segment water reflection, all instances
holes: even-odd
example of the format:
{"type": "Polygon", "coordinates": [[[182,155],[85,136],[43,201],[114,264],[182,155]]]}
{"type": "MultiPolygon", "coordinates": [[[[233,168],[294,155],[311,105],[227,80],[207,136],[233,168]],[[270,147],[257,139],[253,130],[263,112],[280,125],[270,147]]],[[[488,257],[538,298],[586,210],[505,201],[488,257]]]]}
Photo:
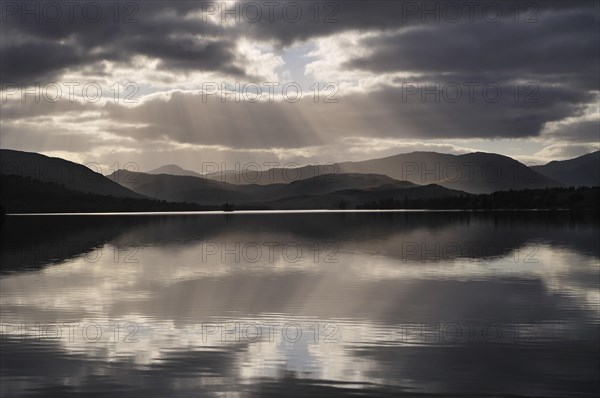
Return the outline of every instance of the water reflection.
{"type": "Polygon", "coordinates": [[[596,396],[599,390],[599,230],[595,218],[556,213],[368,213],[121,217],[7,217],[2,227],[2,277],[0,281],[2,326],[1,387],[2,396],[99,394],[162,396],[208,395],[344,395],[455,394],[480,396],[489,393],[519,396],[596,396]]]}

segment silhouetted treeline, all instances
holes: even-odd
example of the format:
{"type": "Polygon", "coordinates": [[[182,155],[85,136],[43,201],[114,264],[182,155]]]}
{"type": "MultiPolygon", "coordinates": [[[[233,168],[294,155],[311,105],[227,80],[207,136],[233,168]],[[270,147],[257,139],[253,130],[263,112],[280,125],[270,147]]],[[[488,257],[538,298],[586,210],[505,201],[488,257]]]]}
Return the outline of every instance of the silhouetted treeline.
{"type": "Polygon", "coordinates": [[[564,188],[533,189],[501,191],[488,194],[468,194],[452,197],[421,199],[407,199],[401,200],[387,199],[369,202],[357,206],[358,209],[568,209],[597,209],[600,202],[600,187],[583,187],[577,188],[564,188]]]}
{"type": "Polygon", "coordinates": [[[60,184],[49,182],[45,182],[27,177],[23,177],[15,175],[1,175],[2,184],[1,205],[6,213],[83,212],[122,212],[175,211],[214,210],[201,208],[198,204],[186,203],[175,203],[151,199],[118,198],[112,196],[87,193],[71,190],[60,184]]]}

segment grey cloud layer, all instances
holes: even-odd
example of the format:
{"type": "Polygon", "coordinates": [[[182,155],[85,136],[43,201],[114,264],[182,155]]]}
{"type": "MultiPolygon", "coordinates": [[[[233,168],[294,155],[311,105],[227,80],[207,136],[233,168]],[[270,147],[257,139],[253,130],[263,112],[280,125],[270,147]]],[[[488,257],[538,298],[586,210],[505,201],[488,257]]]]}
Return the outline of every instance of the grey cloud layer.
{"type": "MultiPolygon", "coordinates": [[[[110,104],[103,107],[91,104],[19,104],[3,106],[3,122],[39,115],[62,114],[90,109],[102,112],[103,118],[123,125],[111,128],[110,132],[142,141],[165,139],[183,143],[223,145],[236,148],[303,147],[330,143],[349,137],[423,138],[427,139],[493,137],[531,137],[539,135],[546,123],[583,114],[586,105],[598,100],[600,61],[600,4],[594,1],[532,1],[534,13],[523,11],[515,24],[515,2],[479,2],[472,22],[463,3],[463,16],[455,24],[436,16],[448,2],[394,1],[325,1],[318,4],[319,14],[315,23],[315,2],[280,1],[272,20],[265,14],[267,9],[261,1],[263,15],[258,23],[245,20],[227,25],[198,20],[196,14],[212,2],[194,1],[124,1],[120,5],[135,3],[139,8],[128,24],[123,7],[119,22],[114,22],[113,2],[95,2],[103,7],[102,18],[92,24],[76,12],[73,20],[56,23],[45,20],[20,22],[20,15],[2,15],[1,63],[1,82],[29,82],[59,79],[65,71],[90,67],[102,73],[100,61],[111,61],[130,67],[134,55],[142,55],[158,60],[158,69],[175,75],[191,71],[213,71],[236,78],[251,78],[245,68],[247,61],[236,49],[240,39],[270,43],[281,49],[294,43],[322,37],[335,37],[349,31],[371,32],[369,36],[355,44],[365,52],[342,65],[343,71],[367,71],[374,75],[408,72],[419,75],[418,81],[439,84],[475,82],[481,85],[491,82],[499,83],[505,91],[498,102],[485,101],[479,93],[474,101],[434,101],[430,95],[425,102],[416,94],[406,98],[400,83],[417,83],[396,78],[393,83],[343,95],[339,104],[314,103],[310,97],[297,103],[222,103],[215,101],[203,102],[198,94],[177,93],[167,100],[150,100],[133,108],[110,104]],[[510,87],[516,81],[531,81],[536,84],[535,103],[515,102],[510,87]],[[294,24],[280,13],[289,2],[302,9],[302,16],[294,24]],[[499,4],[503,17],[494,22],[482,18],[481,9],[499,4]],[[534,18],[525,24],[523,18],[534,18]]],[[[588,121],[562,126],[565,133],[555,132],[552,136],[563,141],[585,142],[594,136],[598,122],[588,121]]]]}
{"type": "Polygon", "coordinates": [[[256,38],[278,41],[282,45],[288,45],[294,42],[322,36],[326,36],[350,30],[369,31],[383,31],[416,26],[431,25],[452,21],[462,21],[473,22],[494,20],[497,12],[500,20],[511,21],[516,18],[520,21],[536,21],[544,12],[561,12],[580,10],[597,14],[597,6],[591,1],[558,1],[550,0],[526,2],[519,5],[519,1],[507,0],[484,1],[406,0],[364,0],[302,1],[287,0],[276,2],[281,5],[274,9],[273,18],[269,19],[266,15],[255,23],[246,24],[241,28],[256,38]],[[293,3],[296,7],[290,7],[287,19],[283,12],[276,12],[285,9],[287,3],[293,3]],[[290,22],[294,17],[296,8],[300,9],[302,17],[291,23],[290,22]]]}
{"type": "Polygon", "coordinates": [[[509,20],[491,23],[485,21],[437,24],[404,30],[393,34],[376,36],[365,39],[361,44],[372,51],[370,55],[351,60],[346,67],[379,72],[409,71],[428,74],[436,74],[448,82],[448,76],[459,81],[467,81],[483,76],[505,78],[540,80],[580,86],[581,88],[598,90],[600,86],[598,72],[600,66],[598,52],[600,45],[599,27],[600,21],[599,14],[587,9],[566,10],[562,13],[547,11],[540,14],[536,23],[515,23],[509,20]]]}
{"type": "MultiPolygon", "coordinates": [[[[3,82],[28,82],[57,78],[68,68],[78,68],[105,60],[129,64],[135,55],[143,55],[159,59],[159,67],[169,70],[217,70],[234,75],[244,75],[244,70],[236,66],[235,41],[225,35],[222,27],[211,23],[198,23],[185,17],[197,8],[199,3],[182,1],[164,2],[124,2],[120,13],[124,13],[128,4],[138,5],[133,15],[128,11],[127,15],[115,17],[114,2],[71,2],[79,5],[79,12],[73,11],[72,17],[67,7],[61,8],[62,19],[53,23],[40,8],[37,14],[27,16],[21,9],[3,15],[1,48],[2,52],[1,66],[3,82]],[[98,20],[92,19],[81,11],[87,3],[97,4],[101,9],[98,20]],[[198,36],[204,39],[202,43],[196,40],[198,36]]],[[[34,7],[44,2],[28,2],[34,7]]],[[[20,4],[25,2],[8,2],[20,4]]]]}
{"type": "Polygon", "coordinates": [[[51,22],[50,11],[42,12],[43,2],[29,2],[29,10],[38,6],[38,22],[33,15],[23,14],[22,7],[15,10],[4,5],[2,11],[2,81],[18,81],[59,76],[62,70],[107,60],[127,63],[137,53],[161,60],[160,67],[169,70],[214,70],[239,76],[245,73],[236,61],[235,44],[237,38],[244,37],[276,42],[281,46],[321,36],[326,36],[350,30],[379,31],[413,27],[427,28],[372,39],[364,44],[374,48],[375,54],[367,59],[355,59],[350,66],[378,71],[394,69],[413,69],[440,70],[443,66],[456,70],[479,70],[485,67],[500,71],[526,64],[528,68],[562,72],[566,69],[588,74],[597,70],[597,59],[589,54],[598,49],[598,6],[593,2],[580,1],[558,2],[553,1],[533,2],[534,8],[521,10],[519,19],[531,19],[540,23],[513,23],[516,2],[481,2],[473,7],[474,2],[458,3],[461,15],[459,24],[447,23],[452,12],[446,10],[447,2],[395,1],[345,1],[314,2],[298,1],[282,1],[270,6],[263,2],[248,2],[260,5],[261,16],[256,23],[243,16],[253,16],[251,11],[244,12],[245,2],[238,2],[240,21],[229,26],[191,18],[201,11],[218,16],[211,6],[223,11],[220,2],[194,1],[122,1],[116,18],[114,2],[76,2],[71,16],[71,8],[62,7],[59,22],[51,22]],[[503,16],[499,22],[490,23],[483,12],[490,4],[499,7],[503,16]],[[82,13],[88,3],[101,6],[101,17],[92,22],[82,13]],[[211,42],[198,42],[198,36],[211,42]]]}
{"type": "Polygon", "coordinates": [[[334,143],[346,137],[427,138],[528,137],[537,135],[547,121],[555,121],[584,111],[586,104],[595,98],[592,94],[571,89],[545,87],[546,93],[539,102],[530,104],[515,104],[512,94],[507,91],[496,103],[477,96],[471,104],[466,95],[459,102],[435,101],[432,95],[423,103],[420,95],[405,95],[406,87],[383,87],[375,91],[341,97],[338,104],[315,103],[311,97],[296,103],[281,102],[269,103],[230,102],[222,103],[215,97],[211,97],[205,102],[200,94],[176,93],[168,100],[158,99],[152,100],[132,109],[113,104],[107,105],[106,114],[110,119],[129,124],[147,124],[141,129],[126,128],[115,133],[129,135],[141,140],[169,137],[179,142],[202,144],[216,144],[246,148],[297,147],[334,143]]]}

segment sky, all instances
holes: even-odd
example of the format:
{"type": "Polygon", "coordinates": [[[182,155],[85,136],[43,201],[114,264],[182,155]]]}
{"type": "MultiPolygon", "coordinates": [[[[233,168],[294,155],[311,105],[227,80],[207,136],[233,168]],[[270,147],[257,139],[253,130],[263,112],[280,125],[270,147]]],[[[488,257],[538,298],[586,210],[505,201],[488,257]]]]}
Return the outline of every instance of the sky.
{"type": "Polygon", "coordinates": [[[87,164],[107,175],[118,167],[142,171],[173,163],[198,172],[238,169],[254,164],[262,168],[369,159],[415,151],[432,151],[458,154],[476,151],[494,152],[514,157],[527,164],[543,164],[552,160],[572,158],[600,149],[600,1],[338,1],[60,1],[1,1],[0,76],[1,84],[0,147],[41,153],[87,164]]]}

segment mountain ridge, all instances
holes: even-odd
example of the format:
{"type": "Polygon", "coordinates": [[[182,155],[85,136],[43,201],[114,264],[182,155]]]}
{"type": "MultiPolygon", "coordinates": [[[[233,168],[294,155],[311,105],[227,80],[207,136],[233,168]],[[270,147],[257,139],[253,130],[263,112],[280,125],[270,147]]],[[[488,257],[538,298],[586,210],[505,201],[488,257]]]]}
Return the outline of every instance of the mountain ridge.
{"type": "Polygon", "coordinates": [[[354,189],[365,190],[381,187],[400,189],[416,187],[416,185],[405,181],[398,181],[386,176],[373,174],[331,174],[295,181],[288,184],[279,183],[273,184],[234,184],[217,181],[202,177],[180,176],[160,174],[155,175],[124,170],[117,170],[107,177],[138,193],[162,200],[192,202],[204,205],[211,205],[227,203],[239,205],[239,204],[278,200],[288,197],[303,195],[320,195],[342,190],[354,189]]]}
{"type": "MultiPolygon", "coordinates": [[[[549,187],[561,187],[563,183],[551,179],[504,155],[482,152],[457,155],[420,151],[357,162],[342,162],[331,165],[311,165],[298,168],[293,173],[281,168],[268,170],[268,177],[278,182],[265,183],[265,172],[257,172],[259,183],[243,184],[219,181],[202,174],[184,175],[190,171],[173,164],[154,169],[158,174],[117,170],[105,177],[85,166],[62,159],[29,152],[1,150],[2,175],[30,179],[31,190],[25,189],[26,181],[10,180],[22,193],[33,192],[43,198],[45,188],[52,197],[64,197],[69,203],[69,195],[100,204],[99,199],[62,191],[50,185],[40,185],[36,181],[57,184],[70,191],[120,198],[157,200],[166,203],[185,203],[212,209],[249,208],[300,209],[357,208],[375,203],[398,206],[408,203],[438,203],[445,198],[456,203],[454,198],[499,191],[517,191],[525,189],[545,189],[549,187]],[[162,171],[179,171],[180,175],[166,174],[162,171]]],[[[575,170],[582,165],[587,167],[600,159],[597,153],[566,161],[550,162],[546,167],[575,170]]],[[[23,201],[36,202],[30,198],[23,197],[23,201]]],[[[76,208],[85,208],[77,204],[76,208]]]]}
{"type": "Polygon", "coordinates": [[[490,193],[497,190],[557,187],[564,184],[540,174],[514,159],[504,155],[485,152],[475,152],[457,155],[434,152],[416,151],[411,153],[397,154],[382,158],[371,159],[362,161],[342,162],[320,165],[309,165],[291,169],[275,168],[264,171],[253,171],[251,179],[245,177],[244,172],[210,175],[206,178],[240,185],[251,183],[261,185],[276,183],[288,183],[326,174],[378,174],[387,176],[396,180],[405,181],[420,185],[435,183],[450,189],[461,190],[472,193],[490,193]]]}
{"type": "Polygon", "coordinates": [[[130,190],[83,165],[56,157],[51,157],[33,152],[29,152],[6,149],[0,149],[0,174],[7,175],[17,175],[23,177],[31,177],[40,181],[60,184],[71,190],[95,194],[126,198],[142,199],[146,197],[130,190]]]}
{"type": "Polygon", "coordinates": [[[153,174],[155,175],[160,174],[177,175],[182,176],[186,176],[203,177],[203,175],[194,171],[185,169],[175,164],[167,164],[151,170],[144,172],[147,174],[153,174]]]}
{"type": "Polygon", "coordinates": [[[552,161],[544,165],[536,166],[530,167],[543,175],[561,182],[566,185],[573,186],[600,186],[600,150],[574,158],[560,161],[552,161]]]}

